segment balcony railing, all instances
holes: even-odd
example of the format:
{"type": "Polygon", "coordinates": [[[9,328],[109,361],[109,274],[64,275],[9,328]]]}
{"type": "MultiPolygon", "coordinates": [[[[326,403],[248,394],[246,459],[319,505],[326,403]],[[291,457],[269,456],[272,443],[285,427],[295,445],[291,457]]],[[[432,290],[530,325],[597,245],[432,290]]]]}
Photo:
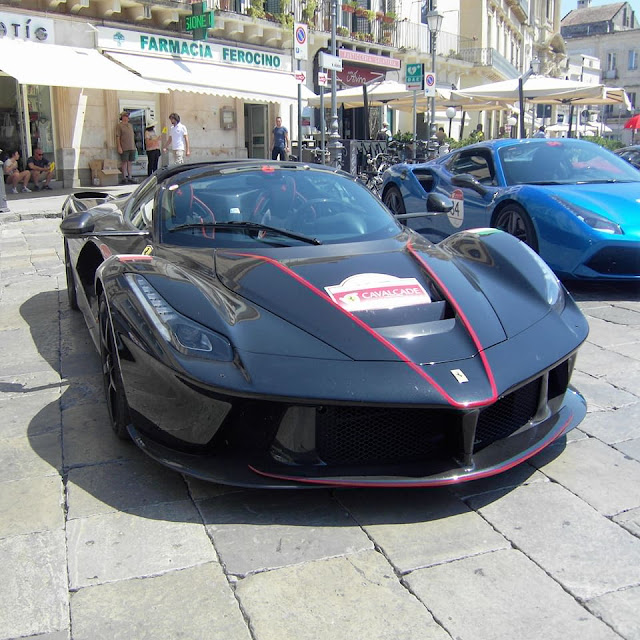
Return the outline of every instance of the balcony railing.
{"type": "Polygon", "coordinates": [[[464,60],[477,66],[488,67],[495,69],[497,73],[505,79],[517,78],[521,75],[518,69],[501,54],[496,50],[492,48],[470,48],[464,49],[460,52],[464,60]]]}

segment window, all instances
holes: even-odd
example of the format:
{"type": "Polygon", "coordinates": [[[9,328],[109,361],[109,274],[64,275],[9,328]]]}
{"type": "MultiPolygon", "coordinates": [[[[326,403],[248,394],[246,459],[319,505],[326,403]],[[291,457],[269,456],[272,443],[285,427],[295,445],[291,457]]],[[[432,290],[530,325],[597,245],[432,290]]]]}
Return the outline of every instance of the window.
{"type": "Polygon", "coordinates": [[[488,154],[480,150],[474,150],[470,152],[463,152],[454,157],[450,162],[448,166],[449,171],[454,174],[460,174],[465,173],[470,174],[483,184],[493,184],[493,163],[488,154]]]}
{"type": "Polygon", "coordinates": [[[615,53],[608,53],[607,56],[607,70],[611,71],[616,69],[617,67],[617,54],[615,53]]]}
{"type": "Polygon", "coordinates": [[[636,92],[628,92],[627,95],[629,99],[631,106],[631,111],[635,110],[636,106],[636,92]]]}
{"type": "Polygon", "coordinates": [[[638,52],[635,50],[630,50],[628,56],[628,69],[631,70],[636,70],[638,66],[638,52]]]}

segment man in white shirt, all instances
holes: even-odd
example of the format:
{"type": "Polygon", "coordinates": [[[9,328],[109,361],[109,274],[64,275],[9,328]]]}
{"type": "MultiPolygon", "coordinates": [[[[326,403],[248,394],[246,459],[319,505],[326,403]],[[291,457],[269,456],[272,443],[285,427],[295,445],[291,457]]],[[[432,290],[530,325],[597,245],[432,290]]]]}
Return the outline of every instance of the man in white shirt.
{"type": "Polygon", "coordinates": [[[168,116],[172,126],[170,127],[168,140],[164,148],[164,152],[171,144],[172,155],[174,164],[183,164],[185,155],[190,157],[190,146],[187,128],[181,123],[179,114],[172,113],[168,116]]]}
{"type": "Polygon", "coordinates": [[[544,126],[540,126],[538,130],[533,136],[533,138],[547,138],[545,128],[544,126]]]}

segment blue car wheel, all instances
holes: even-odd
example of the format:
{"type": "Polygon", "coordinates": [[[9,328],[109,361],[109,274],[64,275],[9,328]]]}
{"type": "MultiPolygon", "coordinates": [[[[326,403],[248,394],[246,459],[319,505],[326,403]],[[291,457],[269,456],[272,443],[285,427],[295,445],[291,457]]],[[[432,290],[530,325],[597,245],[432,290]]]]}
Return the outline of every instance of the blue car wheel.
{"type": "Polygon", "coordinates": [[[402,214],[406,213],[403,199],[401,194],[397,187],[391,185],[384,195],[383,201],[386,206],[396,215],[402,214]]]}
{"type": "Polygon", "coordinates": [[[535,251],[538,252],[538,243],[535,230],[530,218],[524,209],[516,203],[509,203],[497,213],[493,226],[503,230],[517,238],[529,246],[535,251]]]}

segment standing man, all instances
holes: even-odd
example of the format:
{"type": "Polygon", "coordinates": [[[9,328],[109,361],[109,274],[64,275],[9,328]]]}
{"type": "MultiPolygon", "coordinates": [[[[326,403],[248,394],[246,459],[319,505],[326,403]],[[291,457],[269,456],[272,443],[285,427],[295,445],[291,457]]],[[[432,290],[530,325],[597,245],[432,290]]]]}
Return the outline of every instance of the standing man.
{"type": "Polygon", "coordinates": [[[169,145],[171,145],[173,164],[184,164],[184,156],[190,156],[190,145],[187,128],[181,123],[179,114],[174,112],[169,115],[169,119],[171,123],[169,134],[164,150],[166,152],[169,145]]]}
{"type": "Polygon", "coordinates": [[[538,130],[533,136],[533,138],[546,138],[546,131],[544,126],[540,126],[538,130]]]}
{"type": "Polygon", "coordinates": [[[276,119],[276,124],[272,131],[272,155],[271,153],[272,160],[287,160],[287,154],[289,150],[289,136],[287,128],[282,125],[282,119],[279,115],[276,119]]]}
{"type": "Polygon", "coordinates": [[[41,189],[46,190],[52,190],[49,184],[53,176],[53,164],[45,157],[44,157],[42,149],[37,148],[33,150],[33,155],[28,158],[27,163],[27,167],[31,174],[31,178],[34,184],[34,190],[37,191],[41,189]],[[44,184],[41,188],[39,182],[44,181],[44,184]]]}
{"type": "Polygon", "coordinates": [[[132,164],[135,159],[136,149],[134,131],[129,119],[129,112],[123,111],[120,115],[120,121],[116,127],[117,150],[121,160],[122,184],[133,184],[132,173],[132,164]]]}

